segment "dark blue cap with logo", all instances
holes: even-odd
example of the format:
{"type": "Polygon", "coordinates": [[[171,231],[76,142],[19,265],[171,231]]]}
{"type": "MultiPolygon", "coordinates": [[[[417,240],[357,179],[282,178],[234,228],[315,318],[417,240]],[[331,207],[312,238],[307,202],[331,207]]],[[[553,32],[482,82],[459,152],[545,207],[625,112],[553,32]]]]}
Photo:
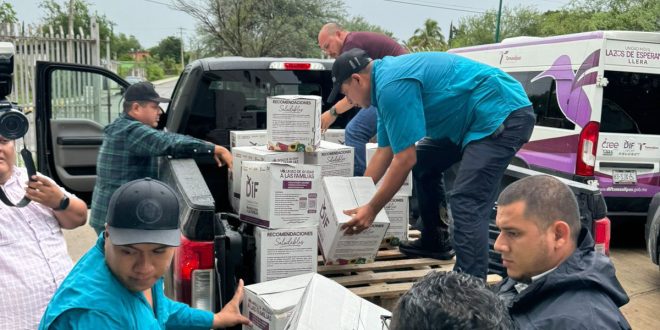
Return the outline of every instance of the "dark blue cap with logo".
{"type": "Polygon", "coordinates": [[[345,52],[338,56],[333,64],[332,71],[333,88],[327,101],[332,104],[340,92],[342,83],[347,79],[351,77],[351,74],[358,73],[368,65],[372,60],[364,50],[358,48],[354,48],[345,52]]]}
{"type": "Polygon", "coordinates": [[[144,178],[125,183],[114,192],[110,200],[106,220],[108,233],[113,245],[124,245],[144,243],[152,243],[173,246],[178,246],[180,242],[179,217],[179,206],[176,194],[172,188],[160,181],[148,178],[144,178]]]}

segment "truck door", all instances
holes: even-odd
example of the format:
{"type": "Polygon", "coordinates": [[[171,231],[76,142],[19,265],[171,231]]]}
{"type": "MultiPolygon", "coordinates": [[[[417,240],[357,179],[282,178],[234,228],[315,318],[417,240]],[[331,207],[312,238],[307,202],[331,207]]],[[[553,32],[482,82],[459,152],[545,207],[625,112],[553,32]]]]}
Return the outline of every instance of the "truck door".
{"type": "Polygon", "coordinates": [[[39,171],[55,180],[56,182],[90,203],[96,177],[96,160],[102,141],[104,127],[113,121],[122,111],[123,93],[129,84],[114,73],[99,67],[38,61],[36,68],[36,98],[35,127],[37,143],[37,166],[39,171]]]}

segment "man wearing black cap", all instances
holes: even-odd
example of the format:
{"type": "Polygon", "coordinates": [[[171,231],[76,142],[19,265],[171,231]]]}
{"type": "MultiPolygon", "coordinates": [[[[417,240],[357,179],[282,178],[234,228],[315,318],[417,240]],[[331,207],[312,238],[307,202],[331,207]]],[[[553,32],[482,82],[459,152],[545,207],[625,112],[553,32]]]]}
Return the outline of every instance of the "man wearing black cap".
{"type": "Polygon", "coordinates": [[[187,136],[155,129],[158,123],[162,110],[158,103],[171,101],[169,99],[160,97],[150,82],[142,82],[131,85],[125,92],[124,112],[112,123],[105,128],[103,144],[100,149],[97,161],[97,177],[93,194],[91,209],[90,224],[99,235],[103,229],[107,211],[108,202],[112,193],[122,184],[135,179],[146,177],[157,177],[157,156],[164,156],[168,155],[177,158],[200,156],[214,157],[219,166],[225,164],[232,167],[232,157],[230,152],[224,147],[187,136]]]}
{"type": "Polygon", "coordinates": [[[461,162],[449,200],[454,223],[454,247],[457,259],[455,269],[485,279],[488,267],[488,215],[492,208],[499,184],[505,169],[519,148],[530,138],[535,120],[531,104],[522,87],[516,80],[499,69],[452,54],[428,52],[389,57],[373,61],[361,49],[354,49],[339,56],[333,65],[332,72],[334,85],[330,97],[331,102],[340,91],[354,104],[364,107],[372,105],[378,109],[378,148],[365,173],[377,182],[382,178],[384,182],[370,202],[358,208],[344,212],[354,218],[344,225],[348,234],[359,233],[370,226],[375,216],[394,195],[413,166],[423,227],[420,239],[399,247],[407,255],[429,257],[442,259],[447,253],[442,248],[437,212],[440,198],[439,188],[443,172],[457,162],[461,162]]]}
{"type": "Polygon", "coordinates": [[[159,181],[146,178],[126,183],[116,190],[110,199],[105,232],[96,243],[78,262],[52,298],[41,320],[40,329],[196,329],[223,328],[241,324],[249,325],[250,321],[241,315],[239,307],[243,293],[242,279],[232,300],[217,314],[192,308],[182,303],[172,301],[164,295],[163,275],[170,264],[176,247],[180,244],[179,217],[179,207],[175,192],[167,185],[159,181]]]}

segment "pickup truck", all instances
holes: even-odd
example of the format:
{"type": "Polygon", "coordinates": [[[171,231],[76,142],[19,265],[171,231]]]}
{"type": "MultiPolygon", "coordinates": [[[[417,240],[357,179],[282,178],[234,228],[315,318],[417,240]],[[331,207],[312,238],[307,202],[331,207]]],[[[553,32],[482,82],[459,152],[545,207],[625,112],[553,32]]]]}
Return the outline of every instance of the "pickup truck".
{"type": "MultiPolygon", "coordinates": [[[[331,89],[331,61],[316,59],[223,57],[197,60],[187,65],[177,82],[170,102],[159,124],[169,131],[189,135],[229,147],[229,130],[266,129],[266,97],[271,95],[292,94],[320,95],[325,101],[331,89]]],[[[217,311],[234,291],[235,278],[240,277],[251,283],[254,243],[250,226],[238,221],[229,204],[226,168],[218,169],[212,160],[162,158],[159,178],[170,184],[180,195],[182,243],[177,250],[166,285],[169,296],[198,308],[217,311]]],[[[59,63],[37,62],[37,97],[35,122],[37,138],[37,164],[41,172],[51,177],[66,188],[89,201],[94,185],[98,150],[102,142],[103,128],[115,119],[121,111],[122,94],[129,84],[115,74],[101,68],[59,63]]],[[[579,202],[583,221],[593,232],[601,250],[607,252],[609,241],[609,223],[603,198],[598,190],[582,184],[565,180],[575,192],[579,202]]],[[[510,166],[502,186],[520,177],[539,173],[520,167],[510,166]]],[[[354,110],[342,115],[333,126],[341,129],[354,114],[354,110]]],[[[491,272],[503,274],[497,254],[492,252],[491,272]]],[[[498,228],[492,228],[491,235],[496,238],[498,228]]],[[[324,112],[331,106],[323,104],[324,112]]]]}

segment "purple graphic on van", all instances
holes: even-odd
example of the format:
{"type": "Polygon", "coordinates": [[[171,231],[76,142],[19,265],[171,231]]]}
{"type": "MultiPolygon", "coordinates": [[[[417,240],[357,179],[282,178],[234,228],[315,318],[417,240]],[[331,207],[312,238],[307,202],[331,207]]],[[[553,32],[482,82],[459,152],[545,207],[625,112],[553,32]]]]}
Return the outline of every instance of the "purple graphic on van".
{"type": "Polygon", "coordinates": [[[599,62],[600,50],[596,50],[585,59],[580,66],[576,73],[573,71],[570,57],[563,55],[557,58],[549,69],[541,73],[530,80],[532,82],[545,77],[550,77],[554,79],[556,83],[556,92],[558,104],[561,110],[568,119],[579,127],[583,127],[590,121],[592,108],[588,98],[582,88],[583,86],[595,84],[597,80],[597,72],[593,72],[585,73],[590,69],[598,66],[599,62]]]}

